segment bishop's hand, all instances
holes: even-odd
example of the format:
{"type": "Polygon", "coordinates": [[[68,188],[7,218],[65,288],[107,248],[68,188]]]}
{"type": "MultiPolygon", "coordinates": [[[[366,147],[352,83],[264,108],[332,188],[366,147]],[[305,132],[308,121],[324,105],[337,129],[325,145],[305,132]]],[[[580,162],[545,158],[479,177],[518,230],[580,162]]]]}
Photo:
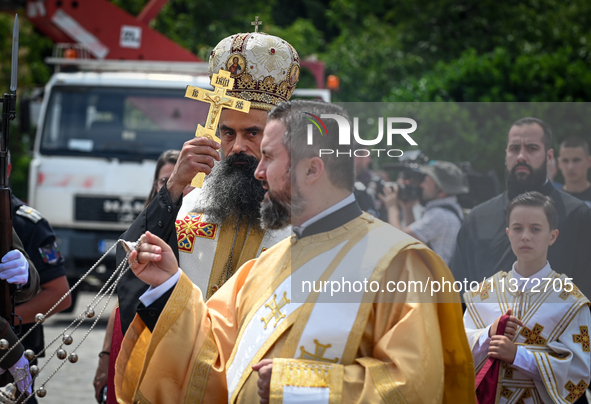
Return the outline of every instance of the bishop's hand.
{"type": "Polygon", "coordinates": [[[190,184],[193,178],[199,173],[203,172],[208,175],[216,162],[220,160],[220,156],[218,151],[220,144],[206,137],[196,137],[186,142],[185,142],[173,171],[166,185],[167,189],[172,200],[177,202],[186,186],[190,184]]]}
{"type": "Polygon", "coordinates": [[[171,248],[159,237],[147,231],[141,238],[138,248],[130,253],[128,258],[130,266],[135,275],[141,280],[151,286],[156,287],[162,284],[178,271],[178,262],[171,248]]]}

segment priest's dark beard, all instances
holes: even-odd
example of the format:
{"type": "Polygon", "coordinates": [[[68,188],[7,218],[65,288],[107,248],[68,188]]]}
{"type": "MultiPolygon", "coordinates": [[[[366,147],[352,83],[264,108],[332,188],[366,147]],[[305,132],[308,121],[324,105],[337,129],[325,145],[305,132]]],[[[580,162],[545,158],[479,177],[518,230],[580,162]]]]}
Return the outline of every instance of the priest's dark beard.
{"type": "Polygon", "coordinates": [[[305,200],[299,191],[299,189],[296,185],[289,186],[289,182],[286,181],[286,185],[280,190],[276,192],[268,191],[268,198],[265,198],[261,204],[260,210],[261,218],[261,227],[266,230],[276,230],[281,229],[290,224],[291,217],[301,215],[305,208],[305,200]]]}
{"type": "Polygon", "coordinates": [[[526,163],[517,163],[510,172],[506,171],[508,195],[509,200],[510,200],[523,193],[533,191],[540,191],[547,178],[547,173],[546,158],[543,164],[537,169],[534,168],[526,163]],[[516,169],[521,166],[528,167],[530,172],[528,176],[524,178],[519,178],[516,172],[516,169]]]}
{"type": "Polygon", "coordinates": [[[260,205],[265,193],[261,182],[253,176],[259,161],[255,157],[240,153],[226,158],[222,157],[220,162],[216,164],[205,180],[203,190],[203,196],[194,209],[198,212],[202,212],[208,215],[211,220],[221,224],[227,218],[232,216],[246,218],[251,225],[260,226],[260,205]]]}

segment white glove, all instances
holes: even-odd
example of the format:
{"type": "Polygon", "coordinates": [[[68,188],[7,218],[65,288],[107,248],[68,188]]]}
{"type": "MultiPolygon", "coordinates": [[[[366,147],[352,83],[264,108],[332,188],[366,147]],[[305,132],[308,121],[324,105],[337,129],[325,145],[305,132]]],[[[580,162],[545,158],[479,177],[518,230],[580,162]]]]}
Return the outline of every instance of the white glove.
{"type": "Polygon", "coordinates": [[[0,279],[6,280],[11,284],[18,284],[25,285],[28,281],[28,274],[29,264],[23,254],[18,250],[11,250],[2,259],[0,265],[0,279]]]}
{"type": "MultiPolygon", "coordinates": [[[[29,361],[25,358],[23,354],[16,364],[8,369],[12,375],[17,386],[20,392],[25,392],[25,388],[28,394],[32,394],[32,384],[33,380],[29,370],[29,361]]],[[[5,369],[0,368],[0,376],[5,372],[5,369]]]]}

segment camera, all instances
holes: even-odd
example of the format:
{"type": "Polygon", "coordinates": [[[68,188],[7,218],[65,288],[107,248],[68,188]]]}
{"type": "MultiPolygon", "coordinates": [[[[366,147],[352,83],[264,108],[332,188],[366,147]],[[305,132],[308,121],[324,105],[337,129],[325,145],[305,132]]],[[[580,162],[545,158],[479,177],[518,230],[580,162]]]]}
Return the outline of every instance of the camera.
{"type": "Polygon", "coordinates": [[[423,180],[425,175],[419,171],[420,166],[428,163],[429,159],[426,155],[419,150],[413,150],[404,153],[397,163],[389,164],[384,166],[385,169],[399,172],[399,178],[402,179],[402,183],[387,183],[391,188],[398,187],[398,199],[403,202],[406,202],[420,199],[422,195],[422,190],[419,186],[423,180]]]}
{"type": "Polygon", "coordinates": [[[406,202],[420,199],[422,195],[422,190],[420,186],[412,185],[401,184],[397,184],[398,190],[398,199],[403,202],[406,202]]]}

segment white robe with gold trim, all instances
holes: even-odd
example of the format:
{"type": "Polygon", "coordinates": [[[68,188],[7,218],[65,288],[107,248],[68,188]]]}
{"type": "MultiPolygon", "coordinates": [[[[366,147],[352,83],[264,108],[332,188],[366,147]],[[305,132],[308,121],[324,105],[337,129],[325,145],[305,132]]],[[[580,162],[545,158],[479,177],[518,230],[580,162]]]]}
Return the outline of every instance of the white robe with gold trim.
{"type": "Polygon", "coordinates": [[[237,222],[228,220],[221,224],[213,221],[206,215],[195,211],[193,207],[197,205],[203,191],[201,188],[196,188],[185,197],[182,205],[177,215],[176,225],[179,255],[179,265],[190,279],[203,291],[206,296],[211,296],[224,282],[227,275],[227,265],[232,247],[234,245],[233,260],[233,268],[238,268],[250,259],[258,257],[262,252],[291,235],[291,226],[278,230],[265,231],[256,229],[244,222],[240,224],[238,231],[236,231],[237,222]]]}
{"type": "MultiPolygon", "coordinates": [[[[591,319],[589,308],[589,301],[575,286],[570,293],[571,285],[566,285],[566,276],[550,271],[549,280],[543,281],[533,289],[518,290],[509,283],[513,276],[512,272],[498,272],[482,284],[478,292],[466,292],[464,298],[467,306],[464,319],[467,334],[472,350],[485,329],[508,310],[512,308],[512,315],[520,319],[526,325],[517,331],[514,342],[527,348],[534,356],[542,381],[534,380],[510,365],[503,364],[501,371],[500,403],[573,403],[584,393],[590,382],[591,374],[591,349],[589,335],[589,326],[591,319]]],[[[481,369],[487,358],[486,351],[474,358],[476,374],[481,369]]]]}

